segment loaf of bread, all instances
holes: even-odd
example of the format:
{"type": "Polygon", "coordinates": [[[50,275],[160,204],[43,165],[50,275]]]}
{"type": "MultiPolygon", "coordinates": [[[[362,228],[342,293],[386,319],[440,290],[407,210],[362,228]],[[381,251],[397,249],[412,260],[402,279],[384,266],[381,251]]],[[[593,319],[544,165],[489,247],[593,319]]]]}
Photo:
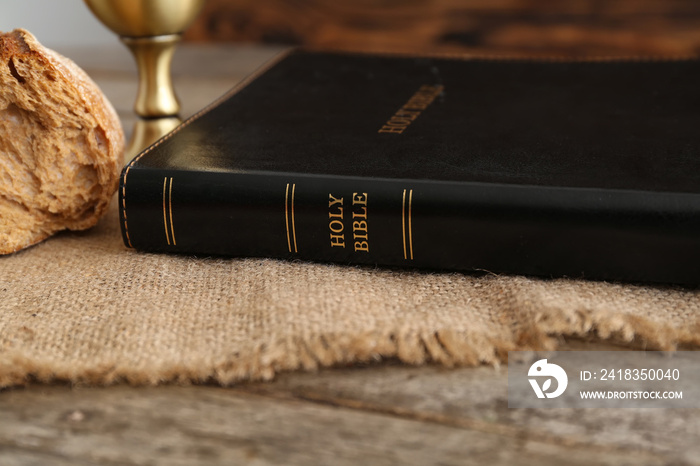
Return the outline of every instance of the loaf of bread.
{"type": "Polygon", "coordinates": [[[11,253],[35,244],[64,229],[81,230],[94,226],[105,211],[117,187],[124,146],[123,132],[116,112],[93,81],[73,62],[41,45],[30,32],[18,29],[8,33],[0,33],[0,254],[11,253]]]}

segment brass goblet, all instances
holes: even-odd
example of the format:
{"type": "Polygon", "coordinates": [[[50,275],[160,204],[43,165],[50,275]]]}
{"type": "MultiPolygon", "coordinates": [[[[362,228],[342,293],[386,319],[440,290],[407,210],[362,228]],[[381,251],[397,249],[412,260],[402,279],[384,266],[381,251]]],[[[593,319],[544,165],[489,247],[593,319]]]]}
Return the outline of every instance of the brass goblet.
{"type": "Polygon", "coordinates": [[[88,7],[103,24],[119,35],[121,40],[131,51],[135,58],[139,73],[139,86],[135,106],[135,110],[138,115],[145,118],[170,117],[179,114],[180,105],[174,91],[170,70],[173,53],[184,31],[194,19],[204,5],[205,0],[84,0],[88,7]]]}

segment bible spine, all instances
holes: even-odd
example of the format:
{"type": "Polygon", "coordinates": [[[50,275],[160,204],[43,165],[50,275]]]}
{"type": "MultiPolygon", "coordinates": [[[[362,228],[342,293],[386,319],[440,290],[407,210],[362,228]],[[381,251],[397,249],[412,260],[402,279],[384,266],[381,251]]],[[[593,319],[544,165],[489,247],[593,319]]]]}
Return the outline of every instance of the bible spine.
{"type": "Polygon", "coordinates": [[[267,257],[341,263],[409,267],[437,270],[482,271],[634,281],[692,283],[699,257],[698,195],[688,194],[493,184],[307,175],[259,172],[204,172],[135,168],[124,171],[120,193],[122,231],[125,245],[141,250],[208,255],[267,257]]]}

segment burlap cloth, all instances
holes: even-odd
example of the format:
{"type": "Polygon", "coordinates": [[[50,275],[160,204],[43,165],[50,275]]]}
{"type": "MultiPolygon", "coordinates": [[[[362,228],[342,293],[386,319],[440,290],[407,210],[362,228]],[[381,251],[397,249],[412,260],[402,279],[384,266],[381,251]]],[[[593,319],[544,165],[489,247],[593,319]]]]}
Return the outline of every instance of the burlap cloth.
{"type": "Polygon", "coordinates": [[[554,348],[563,336],[594,336],[646,348],[667,349],[698,346],[698,317],[700,313],[700,291],[668,287],[649,287],[570,280],[550,280],[490,275],[434,274],[252,259],[201,258],[146,254],[126,249],[121,242],[115,203],[109,213],[92,231],[61,234],[33,248],[0,259],[0,388],[33,381],[70,381],[76,383],[107,384],[122,381],[137,384],[155,384],[165,382],[213,382],[229,384],[240,380],[272,378],[275,372],[393,358],[412,364],[435,363],[451,366],[502,362],[510,349],[554,348]]]}

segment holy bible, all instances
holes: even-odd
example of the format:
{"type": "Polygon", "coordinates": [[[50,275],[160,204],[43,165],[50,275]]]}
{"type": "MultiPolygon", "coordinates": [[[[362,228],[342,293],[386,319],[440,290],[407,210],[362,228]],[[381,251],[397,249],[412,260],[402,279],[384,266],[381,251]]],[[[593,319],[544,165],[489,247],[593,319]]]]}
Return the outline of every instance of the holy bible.
{"type": "Polygon", "coordinates": [[[502,60],[392,56],[294,51],[274,61],[139,155],[123,169],[119,194],[123,240],[128,247],[148,251],[213,255],[264,257],[430,269],[698,285],[700,276],[700,60],[592,61],[502,60]]]}

